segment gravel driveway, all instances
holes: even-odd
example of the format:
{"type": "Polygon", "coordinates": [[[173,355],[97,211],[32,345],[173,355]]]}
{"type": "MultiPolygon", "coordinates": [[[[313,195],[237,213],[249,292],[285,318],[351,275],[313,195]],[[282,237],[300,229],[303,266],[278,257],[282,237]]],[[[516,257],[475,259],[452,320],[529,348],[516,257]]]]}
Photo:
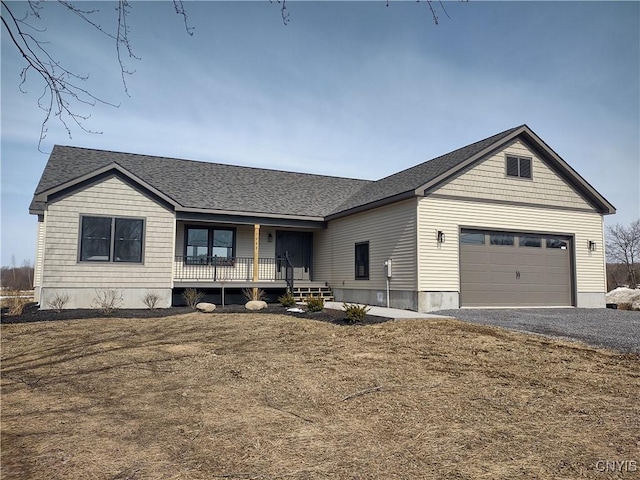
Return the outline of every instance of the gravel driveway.
{"type": "Polygon", "coordinates": [[[640,352],[640,312],[606,309],[592,309],[565,308],[561,309],[468,309],[446,310],[431,313],[450,316],[468,322],[498,326],[514,330],[536,333],[549,336],[581,341],[594,346],[610,348],[624,352],[640,352]]]}

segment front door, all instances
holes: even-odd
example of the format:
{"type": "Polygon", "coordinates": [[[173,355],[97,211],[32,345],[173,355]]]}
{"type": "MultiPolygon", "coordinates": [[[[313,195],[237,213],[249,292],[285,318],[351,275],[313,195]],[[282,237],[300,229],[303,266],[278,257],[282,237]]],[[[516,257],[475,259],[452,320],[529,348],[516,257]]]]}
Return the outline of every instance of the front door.
{"type": "Polygon", "coordinates": [[[312,280],[312,266],[313,252],[312,248],[313,240],[313,232],[283,231],[276,231],[276,257],[278,260],[278,265],[280,268],[280,259],[282,259],[287,255],[294,268],[294,280],[312,280]]]}

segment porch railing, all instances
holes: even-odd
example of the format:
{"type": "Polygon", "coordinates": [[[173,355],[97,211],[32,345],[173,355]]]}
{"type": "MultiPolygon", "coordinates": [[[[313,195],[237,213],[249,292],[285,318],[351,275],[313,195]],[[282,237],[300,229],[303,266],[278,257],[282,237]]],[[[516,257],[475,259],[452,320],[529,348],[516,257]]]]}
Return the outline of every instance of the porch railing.
{"type": "MultiPolygon", "coordinates": [[[[176,256],[174,263],[174,280],[193,280],[219,282],[234,281],[253,281],[254,257],[234,257],[230,258],[220,257],[200,257],[176,256]]],[[[258,281],[266,281],[287,280],[288,261],[284,259],[270,258],[258,258],[258,281]]]]}

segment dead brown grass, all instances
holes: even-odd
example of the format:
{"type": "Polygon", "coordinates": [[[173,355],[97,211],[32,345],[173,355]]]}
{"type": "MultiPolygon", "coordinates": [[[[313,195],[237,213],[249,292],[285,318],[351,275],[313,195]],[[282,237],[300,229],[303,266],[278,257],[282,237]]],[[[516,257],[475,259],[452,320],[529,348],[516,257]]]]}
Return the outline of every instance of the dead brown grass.
{"type": "Polygon", "coordinates": [[[574,344],[453,321],[398,321],[375,325],[346,327],[271,314],[187,315],[157,319],[114,319],[2,325],[2,478],[63,479],[271,479],[388,478],[462,479],[631,478],[638,473],[604,473],[596,469],[596,461],[640,461],[639,357],[623,355],[574,344]]]}
{"type": "Polygon", "coordinates": [[[33,291],[7,290],[2,292],[2,298],[0,298],[0,309],[6,310],[9,315],[21,315],[28,304],[33,301],[33,291]]]}

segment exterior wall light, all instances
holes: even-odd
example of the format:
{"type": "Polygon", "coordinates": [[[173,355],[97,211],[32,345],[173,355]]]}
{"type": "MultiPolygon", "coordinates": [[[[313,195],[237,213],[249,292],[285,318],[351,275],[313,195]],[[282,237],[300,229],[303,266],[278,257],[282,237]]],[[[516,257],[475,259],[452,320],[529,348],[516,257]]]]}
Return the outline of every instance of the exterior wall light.
{"type": "Polygon", "coordinates": [[[439,230],[438,230],[436,235],[437,243],[440,244],[445,243],[445,234],[443,231],[439,230]]]}
{"type": "Polygon", "coordinates": [[[270,233],[268,235],[268,243],[272,243],[273,241],[273,235],[274,234],[270,233]]]}
{"type": "Polygon", "coordinates": [[[588,250],[591,251],[596,251],[596,242],[594,241],[589,240],[588,243],[588,250]]]}

